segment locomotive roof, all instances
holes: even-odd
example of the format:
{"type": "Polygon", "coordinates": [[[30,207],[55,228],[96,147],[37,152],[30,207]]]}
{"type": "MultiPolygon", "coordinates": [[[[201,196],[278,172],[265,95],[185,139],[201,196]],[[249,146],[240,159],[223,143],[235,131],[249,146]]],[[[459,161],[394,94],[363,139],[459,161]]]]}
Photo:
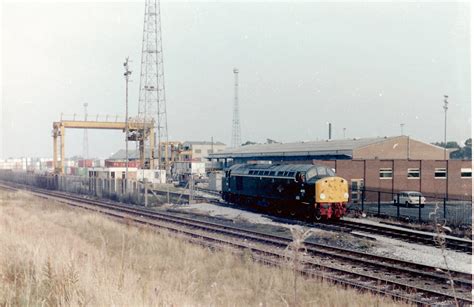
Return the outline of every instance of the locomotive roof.
{"type": "MultiPolygon", "coordinates": [[[[278,172],[276,171],[295,172],[306,172],[311,169],[323,165],[301,164],[236,164],[229,167],[233,174],[247,174],[251,170],[264,170],[273,171],[278,172]]],[[[325,167],[327,166],[322,166],[325,167]]]]}

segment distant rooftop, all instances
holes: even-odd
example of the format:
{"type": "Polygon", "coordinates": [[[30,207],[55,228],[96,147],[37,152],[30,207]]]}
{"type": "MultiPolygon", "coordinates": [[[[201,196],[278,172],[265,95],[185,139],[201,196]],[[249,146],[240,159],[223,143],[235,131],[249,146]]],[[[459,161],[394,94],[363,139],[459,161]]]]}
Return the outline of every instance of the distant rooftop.
{"type": "MultiPolygon", "coordinates": [[[[108,159],[113,160],[125,160],[126,158],[126,150],[124,149],[120,149],[115,153],[111,155],[108,159]]],[[[139,159],[139,154],[137,150],[133,149],[129,149],[128,154],[129,159],[132,160],[139,159]]],[[[145,154],[148,159],[149,157],[149,150],[145,150],[145,154]]]]}
{"type": "Polygon", "coordinates": [[[228,148],[221,152],[210,154],[208,158],[228,158],[268,156],[286,156],[290,155],[295,156],[332,155],[343,155],[352,156],[353,150],[370,145],[387,141],[391,139],[398,138],[399,136],[393,137],[383,137],[369,138],[349,139],[329,140],[285,143],[259,144],[242,146],[237,148],[228,148]]]}
{"type": "Polygon", "coordinates": [[[186,141],[182,143],[184,144],[197,145],[225,145],[224,143],[216,141],[217,142],[203,141],[186,141]]]}
{"type": "MultiPolygon", "coordinates": [[[[215,142],[213,143],[209,141],[186,141],[181,144],[196,145],[224,145],[225,147],[225,144],[221,142],[215,142]]],[[[113,160],[125,160],[126,158],[126,150],[124,149],[120,149],[109,157],[108,159],[113,160]]],[[[129,149],[129,154],[128,152],[129,159],[133,160],[135,159],[139,159],[139,152],[135,149],[129,149]]],[[[148,159],[150,155],[149,151],[149,147],[145,147],[145,155],[148,159]]]]}

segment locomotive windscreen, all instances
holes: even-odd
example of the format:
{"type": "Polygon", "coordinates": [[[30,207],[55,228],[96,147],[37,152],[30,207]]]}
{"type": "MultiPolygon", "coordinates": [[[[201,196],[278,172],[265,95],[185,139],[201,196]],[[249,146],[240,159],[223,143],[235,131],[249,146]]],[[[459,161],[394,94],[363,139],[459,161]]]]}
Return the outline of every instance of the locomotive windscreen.
{"type": "Polygon", "coordinates": [[[317,176],[318,177],[335,176],[335,174],[332,170],[332,169],[322,166],[318,166],[320,167],[310,169],[306,172],[306,176],[307,180],[317,176]]]}

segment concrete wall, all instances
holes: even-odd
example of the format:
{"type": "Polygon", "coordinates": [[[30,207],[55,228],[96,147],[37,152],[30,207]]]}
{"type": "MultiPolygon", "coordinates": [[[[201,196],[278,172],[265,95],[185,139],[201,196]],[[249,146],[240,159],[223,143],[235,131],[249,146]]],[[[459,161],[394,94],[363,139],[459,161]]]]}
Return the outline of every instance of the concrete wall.
{"type": "MultiPolygon", "coordinates": [[[[387,139],[386,141],[379,143],[370,145],[353,150],[353,159],[377,159],[381,160],[386,159],[401,159],[424,160],[439,160],[444,159],[444,149],[430,144],[421,142],[405,136],[401,136],[393,139],[387,139]]],[[[448,156],[449,158],[449,151],[448,156]]]]}

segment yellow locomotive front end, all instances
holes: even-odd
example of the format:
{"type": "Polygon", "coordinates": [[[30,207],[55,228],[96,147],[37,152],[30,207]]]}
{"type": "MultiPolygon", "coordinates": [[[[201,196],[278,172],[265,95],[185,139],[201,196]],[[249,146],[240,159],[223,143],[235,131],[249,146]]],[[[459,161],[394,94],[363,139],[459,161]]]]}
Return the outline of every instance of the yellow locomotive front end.
{"type": "Polygon", "coordinates": [[[343,178],[335,176],[333,177],[325,177],[315,182],[315,194],[317,213],[322,219],[339,219],[345,215],[347,202],[349,197],[348,190],[348,182],[343,178]]]}

